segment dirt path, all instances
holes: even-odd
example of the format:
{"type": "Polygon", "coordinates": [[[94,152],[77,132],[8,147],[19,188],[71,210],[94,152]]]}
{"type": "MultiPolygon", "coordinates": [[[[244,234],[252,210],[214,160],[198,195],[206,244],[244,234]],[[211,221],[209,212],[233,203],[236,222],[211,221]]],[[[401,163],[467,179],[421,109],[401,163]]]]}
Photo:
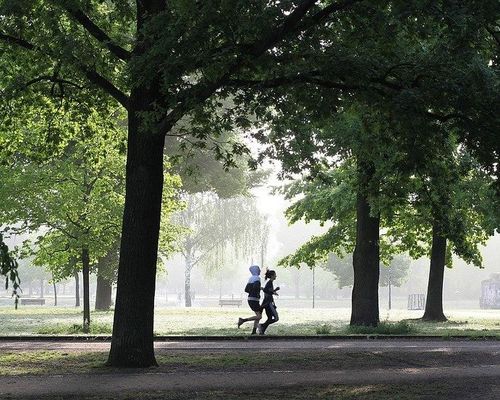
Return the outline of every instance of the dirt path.
{"type": "MultiPolygon", "coordinates": [[[[225,339],[205,341],[189,340],[174,340],[155,342],[155,349],[159,352],[171,350],[232,350],[259,349],[270,347],[277,351],[287,351],[297,349],[335,350],[347,352],[401,350],[412,352],[429,351],[453,351],[496,352],[500,354],[500,341],[494,340],[469,340],[411,339],[358,339],[354,340],[346,339],[341,340],[333,339],[310,340],[306,339],[274,340],[270,337],[263,340],[225,340],[225,339]]],[[[0,351],[56,350],[77,351],[108,351],[110,347],[110,342],[94,341],[15,341],[11,340],[5,341],[0,340],[0,351]]]]}
{"type": "Polygon", "coordinates": [[[354,385],[388,383],[404,383],[457,378],[462,379],[500,377],[500,365],[481,365],[472,367],[457,367],[382,369],[345,371],[339,370],[317,371],[296,371],[292,370],[278,371],[217,372],[175,373],[122,373],[91,375],[75,375],[0,377],[0,398],[34,396],[76,395],[86,396],[101,394],[117,394],[125,392],[180,391],[184,390],[239,389],[251,388],[257,383],[262,387],[279,387],[297,385],[314,385],[337,384],[354,385]]]}
{"type": "MultiPolygon", "coordinates": [[[[495,341],[439,340],[303,340],[271,341],[222,340],[218,341],[175,341],[155,343],[157,355],[184,354],[188,355],[213,354],[225,356],[252,352],[271,356],[276,353],[286,361],[274,367],[267,363],[256,368],[243,365],[236,367],[207,364],[176,369],[172,364],[157,369],[118,371],[107,370],[96,373],[26,375],[16,376],[0,376],[0,399],[34,398],[46,396],[72,396],[109,395],[117,397],[128,393],[157,391],[164,392],[251,389],[257,381],[260,387],[268,386],[286,388],[298,385],[334,385],[399,384],[453,380],[458,381],[492,379],[500,377],[500,342],[495,341]]],[[[25,352],[52,350],[63,350],[67,352],[107,352],[110,343],[102,342],[0,342],[0,352],[19,352],[19,357],[25,352]]]]}

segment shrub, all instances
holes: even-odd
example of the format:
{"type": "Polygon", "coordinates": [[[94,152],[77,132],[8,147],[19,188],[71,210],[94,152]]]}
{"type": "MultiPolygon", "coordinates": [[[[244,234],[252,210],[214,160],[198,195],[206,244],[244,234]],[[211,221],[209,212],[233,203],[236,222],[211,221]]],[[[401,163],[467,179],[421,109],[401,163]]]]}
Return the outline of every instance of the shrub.
{"type": "Polygon", "coordinates": [[[416,332],[415,327],[406,321],[402,321],[394,323],[385,321],[380,323],[376,327],[368,326],[361,326],[357,325],[353,326],[349,326],[347,329],[348,333],[353,334],[370,334],[393,335],[399,335],[412,334],[416,332]]]}
{"type": "Polygon", "coordinates": [[[330,326],[326,324],[321,324],[323,325],[318,326],[315,328],[316,334],[321,335],[327,335],[331,333],[331,326],[330,326]]]}

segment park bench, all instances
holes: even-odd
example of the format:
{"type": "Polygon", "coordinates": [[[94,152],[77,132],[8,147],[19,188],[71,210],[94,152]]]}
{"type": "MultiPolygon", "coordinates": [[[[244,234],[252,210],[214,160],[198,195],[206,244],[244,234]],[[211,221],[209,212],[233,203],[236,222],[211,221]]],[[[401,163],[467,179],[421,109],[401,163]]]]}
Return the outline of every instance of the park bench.
{"type": "Polygon", "coordinates": [[[240,299],[221,299],[223,298],[219,299],[219,304],[221,307],[226,305],[229,306],[236,306],[240,307],[242,303],[242,300],[240,299]]]}
{"type": "Polygon", "coordinates": [[[425,308],[425,294],[410,294],[408,297],[408,304],[407,309],[410,310],[424,310],[425,308]]]}
{"type": "Polygon", "coordinates": [[[21,305],[45,305],[45,299],[43,298],[22,298],[20,299],[21,305]]]}

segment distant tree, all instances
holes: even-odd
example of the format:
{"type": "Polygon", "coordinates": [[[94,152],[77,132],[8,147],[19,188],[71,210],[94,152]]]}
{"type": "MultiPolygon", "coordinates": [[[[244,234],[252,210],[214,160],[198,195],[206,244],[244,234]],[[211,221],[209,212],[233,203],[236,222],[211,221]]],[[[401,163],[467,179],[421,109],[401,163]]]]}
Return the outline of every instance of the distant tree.
{"type": "MultiPolygon", "coordinates": [[[[410,259],[404,255],[395,255],[388,264],[383,264],[380,269],[379,285],[382,287],[389,287],[389,309],[391,309],[391,287],[394,286],[399,287],[405,282],[408,276],[410,265],[410,259]]],[[[326,263],[320,264],[321,267],[333,273],[337,280],[339,288],[350,287],[354,284],[354,277],[352,267],[352,255],[349,254],[342,258],[332,253],[328,257],[326,263]]]]}
{"type": "Polygon", "coordinates": [[[20,280],[18,272],[18,264],[9,251],[8,247],[3,240],[3,236],[0,232],[0,275],[5,276],[5,289],[9,289],[9,282],[12,286],[13,290],[13,295],[15,298],[15,306],[17,309],[19,295],[18,291],[20,288],[20,280]]]}
{"type": "Polygon", "coordinates": [[[424,256],[430,256],[430,269],[425,313],[423,319],[430,321],[441,321],[446,320],[443,309],[442,294],[443,290],[445,266],[452,267],[452,253],[469,263],[482,268],[482,259],[479,246],[485,245],[488,238],[493,235],[498,224],[498,213],[495,208],[495,199],[494,178],[473,158],[469,152],[459,148],[452,136],[442,143],[439,152],[437,142],[433,143],[434,149],[427,161],[418,170],[409,183],[411,187],[409,196],[393,209],[395,217],[391,219],[387,234],[392,239],[392,245],[403,251],[408,251],[414,259],[424,256]]]}
{"type": "MultiPolygon", "coordinates": [[[[421,156],[420,167],[407,169],[406,160],[401,165],[397,158],[402,156],[394,153],[395,164],[388,163],[389,155],[377,163],[379,193],[369,201],[378,214],[380,226],[384,228],[378,241],[382,263],[387,264],[394,253],[408,252],[414,259],[428,255],[431,259],[431,275],[429,279],[429,292],[425,320],[445,320],[442,310],[442,290],[445,259],[451,260],[451,251],[468,262],[481,266],[479,247],[492,235],[497,224],[498,213],[494,210],[495,196],[491,178],[466,151],[457,151],[457,143],[445,135],[444,143],[434,140],[421,143],[422,148],[426,142],[429,147],[421,156]],[[449,256],[446,256],[446,241],[435,239],[444,236],[450,241],[449,256]],[[438,218],[440,235],[436,235],[436,218],[438,218]]],[[[311,266],[326,259],[331,251],[341,256],[352,250],[356,239],[355,225],[356,221],[355,208],[356,185],[353,161],[347,160],[330,170],[318,170],[313,178],[308,178],[289,185],[286,189],[288,198],[298,198],[286,212],[290,222],[317,220],[331,225],[326,233],[312,238],[294,253],[280,261],[285,265],[297,265],[305,263],[311,266]]]]}
{"type": "MultiPolygon", "coordinates": [[[[23,222],[16,231],[21,232],[34,232],[42,228],[42,233],[33,244],[26,242],[26,249],[32,249],[35,253],[34,264],[51,268],[55,280],[65,279],[73,274],[73,268],[68,268],[71,258],[79,259],[83,273],[84,311],[83,327],[86,331],[90,325],[89,278],[91,265],[97,257],[105,253],[119,233],[123,202],[124,179],[123,174],[124,158],[120,153],[119,140],[110,146],[91,129],[99,129],[99,121],[91,116],[81,128],[79,138],[67,146],[64,156],[59,159],[55,158],[41,166],[36,163],[19,162],[7,168],[1,168],[0,173],[8,190],[0,192],[0,196],[4,201],[0,213],[2,220],[10,223],[23,222]]],[[[111,135],[118,135],[115,130],[111,135]]]]}
{"type": "Polygon", "coordinates": [[[44,297],[45,288],[44,285],[44,281],[50,281],[53,277],[50,271],[46,268],[42,266],[38,266],[33,264],[33,257],[29,257],[25,258],[20,258],[19,265],[19,273],[20,277],[25,284],[25,289],[23,292],[23,296],[31,295],[34,288],[38,287],[38,292],[40,297],[44,297]]]}
{"type": "MultiPolygon", "coordinates": [[[[60,128],[68,132],[67,139],[60,144],[61,149],[47,160],[38,161],[21,151],[14,153],[10,165],[0,166],[0,174],[3,184],[0,191],[0,220],[4,223],[14,224],[16,232],[39,232],[33,244],[28,240],[24,246],[26,256],[34,254],[33,263],[50,269],[56,282],[75,274],[76,259],[80,262],[83,273],[84,329],[88,329],[90,321],[89,274],[94,266],[97,270],[99,287],[106,281],[106,292],[110,295],[110,285],[114,278],[116,263],[112,263],[113,253],[118,251],[118,243],[120,236],[125,186],[125,132],[120,126],[107,120],[109,110],[104,107],[97,112],[90,107],[86,116],[82,110],[65,112],[60,118],[60,128]]],[[[172,192],[165,199],[165,211],[169,210],[174,199],[172,192]]],[[[166,191],[171,187],[165,186],[166,191]]]]}
{"type": "Polygon", "coordinates": [[[186,228],[178,244],[179,249],[185,260],[185,307],[191,307],[191,271],[197,265],[203,265],[209,269],[219,269],[230,254],[241,255],[249,254],[253,251],[260,251],[261,243],[260,238],[261,230],[265,229],[265,221],[256,208],[254,198],[242,196],[223,199],[212,193],[206,192],[202,193],[188,194],[184,197],[185,209],[175,215],[173,221],[177,224],[186,228]]]}

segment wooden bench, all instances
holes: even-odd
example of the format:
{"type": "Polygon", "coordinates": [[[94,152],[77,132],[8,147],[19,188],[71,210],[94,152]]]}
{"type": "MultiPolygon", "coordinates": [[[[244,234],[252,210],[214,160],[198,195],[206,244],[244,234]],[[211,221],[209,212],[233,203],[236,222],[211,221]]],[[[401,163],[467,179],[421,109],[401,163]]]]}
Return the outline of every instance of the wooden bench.
{"type": "Polygon", "coordinates": [[[424,310],[425,308],[425,294],[412,294],[408,295],[408,304],[407,309],[410,310],[424,310]]]}
{"type": "Polygon", "coordinates": [[[45,305],[45,298],[22,298],[20,299],[21,305],[45,305]]]}
{"type": "Polygon", "coordinates": [[[223,298],[219,299],[219,304],[221,307],[225,305],[232,306],[236,306],[240,307],[242,303],[242,300],[240,299],[221,299],[223,298]]]}

